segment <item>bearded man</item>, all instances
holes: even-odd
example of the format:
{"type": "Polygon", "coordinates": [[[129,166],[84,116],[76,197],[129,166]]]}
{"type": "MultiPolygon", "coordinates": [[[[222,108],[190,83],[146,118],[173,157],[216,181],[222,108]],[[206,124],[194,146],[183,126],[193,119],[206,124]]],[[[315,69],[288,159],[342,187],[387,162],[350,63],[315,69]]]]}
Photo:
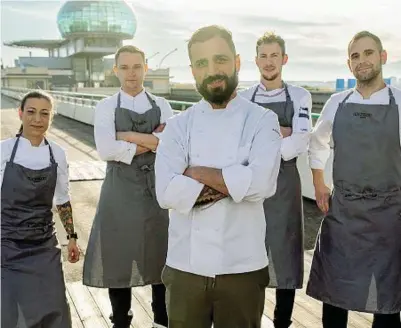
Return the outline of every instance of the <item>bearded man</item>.
{"type": "Polygon", "coordinates": [[[167,290],[166,297],[170,328],[211,328],[255,328],[260,327],[264,308],[265,288],[269,284],[268,258],[265,246],[265,236],[266,226],[263,205],[264,200],[275,195],[281,156],[281,133],[277,115],[273,112],[247,100],[236,93],[240,63],[230,32],[222,27],[213,25],[201,28],[194,33],[188,43],[188,51],[193,75],[199,92],[204,98],[182,113],[168,120],[162,139],[158,146],[155,165],[157,198],[161,207],[170,210],[170,218],[167,259],[162,278],[167,290]]]}

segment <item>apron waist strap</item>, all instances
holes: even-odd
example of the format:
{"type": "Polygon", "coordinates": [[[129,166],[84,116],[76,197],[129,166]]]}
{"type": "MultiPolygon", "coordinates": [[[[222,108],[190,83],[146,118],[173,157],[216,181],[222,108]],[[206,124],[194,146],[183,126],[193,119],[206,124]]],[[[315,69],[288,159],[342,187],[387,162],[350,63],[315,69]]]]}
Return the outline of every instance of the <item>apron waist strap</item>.
{"type": "Polygon", "coordinates": [[[375,189],[369,188],[357,188],[353,189],[349,188],[345,188],[339,184],[335,184],[334,186],[336,190],[340,192],[346,198],[351,200],[362,199],[371,199],[384,198],[395,195],[401,192],[401,187],[394,187],[390,189],[386,190],[375,189]]]}

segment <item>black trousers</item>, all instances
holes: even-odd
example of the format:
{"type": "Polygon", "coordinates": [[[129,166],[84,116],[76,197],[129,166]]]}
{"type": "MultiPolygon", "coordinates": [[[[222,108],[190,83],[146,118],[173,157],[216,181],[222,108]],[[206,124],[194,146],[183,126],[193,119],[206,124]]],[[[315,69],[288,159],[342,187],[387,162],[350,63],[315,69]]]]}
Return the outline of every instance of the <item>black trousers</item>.
{"type": "MultiPolygon", "coordinates": [[[[127,321],[130,322],[129,313],[131,306],[132,295],[131,292],[131,288],[109,288],[109,297],[111,304],[113,315],[113,322],[116,327],[122,326],[123,328],[127,321]]],[[[161,325],[167,327],[168,321],[165,299],[165,286],[162,284],[158,284],[156,285],[152,285],[152,309],[154,316],[154,322],[161,325]]]]}
{"type": "MultiPolygon", "coordinates": [[[[346,328],[348,320],[348,311],[344,309],[340,308],[324,303],[323,306],[323,328],[346,328]]],[[[375,314],[372,326],[372,328],[401,328],[400,313],[394,314],[375,314]]]]}
{"type": "Polygon", "coordinates": [[[292,322],[291,320],[293,309],[296,291],[295,289],[276,289],[276,304],[274,312],[274,324],[275,328],[289,328],[292,322]]]}

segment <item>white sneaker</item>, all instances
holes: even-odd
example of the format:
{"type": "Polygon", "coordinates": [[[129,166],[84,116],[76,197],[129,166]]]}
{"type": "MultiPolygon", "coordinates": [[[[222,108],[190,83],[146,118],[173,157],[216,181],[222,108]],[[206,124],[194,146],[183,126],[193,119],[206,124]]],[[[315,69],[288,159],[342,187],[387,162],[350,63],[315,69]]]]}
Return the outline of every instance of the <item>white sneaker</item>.
{"type": "Polygon", "coordinates": [[[168,328],[164,326],[156,323],[153,323],[152,328],[168,328]]]}

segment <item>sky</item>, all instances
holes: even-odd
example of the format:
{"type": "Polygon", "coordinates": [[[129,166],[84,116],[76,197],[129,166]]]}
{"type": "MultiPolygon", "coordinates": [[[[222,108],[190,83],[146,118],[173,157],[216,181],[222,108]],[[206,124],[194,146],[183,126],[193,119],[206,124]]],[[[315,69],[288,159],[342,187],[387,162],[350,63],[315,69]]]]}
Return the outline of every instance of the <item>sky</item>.
{"type": "MultiPolygon", "coordinates": [[[[137,20],[137,28],[134,38],[123,43],[133,44],[143,49],[148,57],[160,53],[149,60],[150,68],[156,68],[164,55],[178,48],[162,62],[162,68],[169,67],[174,80],[192,82],[193,80],[189,66],[186,42],[197,28],[210,24],[223,25],[232,32],[237,51],[241,57],[240,79],[247,81],[257,80],[259,75],[254,62],[256,41],[265,31],[273,31],[285,38],[289,61],[284,69],[283,76],[286,81],[325,81],[352,77],[346,65],[347,55],[347,44],[354,34],[362,30],[368,30],[378,35],[388,53],[388,62],[383,68],[385,77],[395,76],[401,79],[401,0],[277,0],[273,1],[265,0],[197,0],[133,0],[128,2],[134,10],[137,20]]],[[[29,39],[61,39],[57,26],[56,16],[64,1],[52,0],[46,1],[24,0],[1,0],[1,56],[5,66],[13,66],[14,59],[20,56],[27,56],[31,50],[33,56],[47,56],[47,52],[38,50],[16,49],[2,45],[5,41],[29,39]]]]}

